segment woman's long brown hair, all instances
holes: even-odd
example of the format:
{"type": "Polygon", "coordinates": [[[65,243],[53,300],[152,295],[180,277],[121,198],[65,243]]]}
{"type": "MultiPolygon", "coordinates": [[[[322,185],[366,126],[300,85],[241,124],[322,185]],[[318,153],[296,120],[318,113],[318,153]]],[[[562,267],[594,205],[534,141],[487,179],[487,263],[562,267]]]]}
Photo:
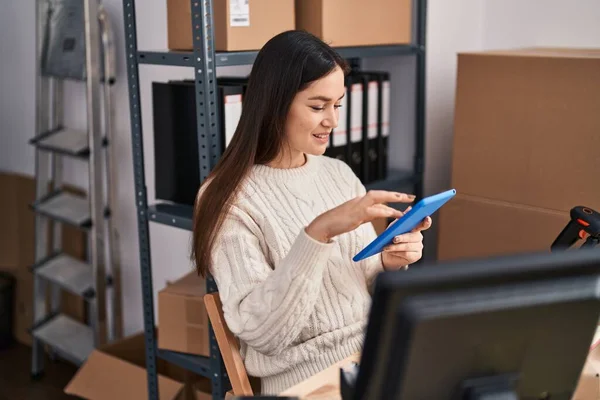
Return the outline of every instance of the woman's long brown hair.
{"type": "Polygon", "coordinates": [[[202,195],[197,196],[193,218],[192,259],[199,275],[206,277],[210,270],[211,252],[225,217],[241,183],[255,164],[266,164],[277,158],[284,143],[284,130],[286,117],[295,95],[310,83],[330,73],[338,66],[346,73],[348,68],[344,59],[330,47],[318,38],[304,31],[288,31],[279,34],[267,42],[259,52],[253,65],[244,99],[240,120],[231,141],[217,164],[203,183],[202,195]]]}

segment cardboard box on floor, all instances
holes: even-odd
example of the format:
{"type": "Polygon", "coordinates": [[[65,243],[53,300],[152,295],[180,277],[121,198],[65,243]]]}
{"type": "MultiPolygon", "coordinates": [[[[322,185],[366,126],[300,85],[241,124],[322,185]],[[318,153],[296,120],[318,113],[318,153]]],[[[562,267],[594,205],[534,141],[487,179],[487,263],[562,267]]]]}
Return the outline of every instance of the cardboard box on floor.
{"type": "MultiPolygon", "coordinates": [[[[145,342],[143,334],[137,334],[104,346],[93,351],[65,388],[65,393],[90,400],[137,399],[148,399],[147,372],[145,365],[145,342]]],[[[197,375],[193,374],[163,360],[157,359],[157,366],[159,398],[163,400],[210,400],[210,381],[197,375]]]]}
{"type": "Polygon", "coordinates": [[[176,281],[167,285],[158,295],[158,348],[162,349],[203,356],[210,356],[209,333],[209,325],[207,312],[202,298],[206,293],[206,281],[194,271],[176,281]]]}
{"type": "MultiPolygon", "coordinates": [[[[295,28],[294,0],[254,0],[250,1],[238,0],[221,0],[213,2],[213,28],[215,51],[233,51],[258,50],[270,39],[279,33],[295,28]]],[[[167,0],[168,48],[172,50],[193,50],[191,6],[190,0],[167,0]]]]}
{"type": "Polygon", "coordinates": [[[508,51],[489,51],[458,54],[458,64],[452,171],[452,187],[457,189],[459,196],[440,210],[438,252],[438,259],[491,256],[536,251],[549,251],[551,244],[569,220],[568,210],[580,204],[600,210],[600,185],[595,184],[600,166],[600,69],[600,49],[581,49],[531,48],[508,51]]]}
{"type": "MultiPolygon", "coordinates": [[[[14,312],[13,331],[16,340],[27,345],[31,345],[31,337],[28,331],[33,321],[33,275],[29,269],[34,262],[34,230],[35,216],[29,206],[35,199],[35,182],[33,177],[11,173],[0,173],[0,240],[0,269],[13,275],[16,280],[15,308],[14,312]]],[[[63,225],[63,241],[66,253],[78,259],[84,259],[86,252],[86,242],[84,233],[75,228],[63,225]]],[[[66,314],[79,321],[84,321],[85,315],[85,303],[83,299],[63,291],[61,301],[66,314]]]]}
{"type": "Polygon", "coordinates": [[[337,47],[394,44],[409,44],[412,40],[413,20],[412,0],[370,0],[366,2],[362,0],[296,0],[296,27],[312,33],[331,45],[337,47]]]}

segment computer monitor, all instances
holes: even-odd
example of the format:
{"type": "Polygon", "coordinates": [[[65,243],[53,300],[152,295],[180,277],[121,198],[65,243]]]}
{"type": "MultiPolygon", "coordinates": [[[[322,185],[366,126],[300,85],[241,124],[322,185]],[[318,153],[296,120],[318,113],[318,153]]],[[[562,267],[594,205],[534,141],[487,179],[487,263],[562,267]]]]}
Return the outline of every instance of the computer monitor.
{"type": "Polygon", "coordinates": [[[590,249],[557,253],[541,253],[438,263],[433,267],[424,266],[407,271],[381,273],[376,279],[371,309],[360,363],[355,372],[340,372],[343,400],[384,399],[418,400],[423,399],[449,400],[484,399],[570,399],[585,363],[600,315],[600,249],[590,249]]]}

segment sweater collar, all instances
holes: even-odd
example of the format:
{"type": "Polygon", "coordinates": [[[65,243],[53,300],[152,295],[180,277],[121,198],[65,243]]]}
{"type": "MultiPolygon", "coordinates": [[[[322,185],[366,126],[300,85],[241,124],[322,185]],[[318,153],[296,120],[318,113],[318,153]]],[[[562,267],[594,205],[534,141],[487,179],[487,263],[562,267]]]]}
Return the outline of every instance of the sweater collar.
{"type": "Polygon", "coordinates": [[[318,169],[317,167],[318,161],[318,156],[306,154],[306,162],[301,166],[293,168],[277,168],[265,165],[253,165],[253,172],[255,176],[271,179],[280,180],[292,179],[304,177],[310,177],[314,175],[318,169]]]}

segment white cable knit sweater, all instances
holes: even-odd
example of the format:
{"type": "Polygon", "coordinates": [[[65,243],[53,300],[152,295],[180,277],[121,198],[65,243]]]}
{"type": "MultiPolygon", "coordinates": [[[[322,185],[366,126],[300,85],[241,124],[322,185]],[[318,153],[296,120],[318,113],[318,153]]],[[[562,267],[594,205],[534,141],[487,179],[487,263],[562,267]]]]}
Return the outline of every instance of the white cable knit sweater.
{"type": "Polygon", "coordinates": [[[361,349],[371,301],[369,285],[374,276],[383,269],[380,255],[355,263],[351,258],[377,235],[369,222],[351,232],[338,236],[328,245],[314,240],[305,233],[305,227],[318,215],[365,192],[365,188],[345,163],[328,157],[307,155],[307,163],[298,168],[280,169],[256,165],[244,182],[223,226],[213,252],[212,273],[218,286],[227,325],[240,342],[242,355],[248,374],[261,378],[262,394],[277,394],[361,349]]]}

